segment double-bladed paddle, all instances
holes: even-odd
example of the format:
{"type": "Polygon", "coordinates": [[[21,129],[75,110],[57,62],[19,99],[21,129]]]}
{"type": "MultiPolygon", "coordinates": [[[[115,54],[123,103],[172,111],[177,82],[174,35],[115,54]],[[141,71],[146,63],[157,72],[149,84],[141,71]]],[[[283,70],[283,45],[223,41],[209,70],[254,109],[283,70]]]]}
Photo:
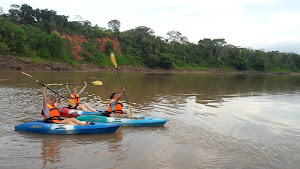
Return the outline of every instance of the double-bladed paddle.
{"type": "MultiPolygon", "coordinates": [[[[75,85],[80,84],[84,84],[86,83],[65,83],[61,84],[46,84],[50,86],[51,85],[61,85],[59,86],[66,85],[75,85]]],[[[101,85],[104,84],[100,81],[96,81],[92,82],[88,82],[85,84],[101,85]]]]}
{"type": "MultiPolygon", "coordinates": [[[[23,74],[28,76],[36,81],[36,82],[45,87],[54,93],[58,95],[60,93],[58,93],[50,88],[46,85],[42,83],[30,75],[24,72],[22,72],[23,74]]],[[[66,100],[68,104],[69,104],[73,107],[75,107],[76,104],[74,100],[65,98],[66,97],[61,96],[62,98],[66,100]]]]}

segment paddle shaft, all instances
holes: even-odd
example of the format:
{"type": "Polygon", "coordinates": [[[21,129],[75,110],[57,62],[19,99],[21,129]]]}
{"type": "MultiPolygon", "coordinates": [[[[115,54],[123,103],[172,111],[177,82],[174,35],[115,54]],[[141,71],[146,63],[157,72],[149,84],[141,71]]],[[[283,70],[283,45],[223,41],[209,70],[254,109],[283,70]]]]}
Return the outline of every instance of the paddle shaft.
{"type": "MultiPolygon", "coordinates": [[[[45,87],[54,93],[58,95],[60,94],[58,93],[47,86],[36,79],[30,75],[26,73],[22,72],[24,74],[35,80],[36,82],[45,87]]],[[[62,98],[67,99],[65,97],[61,96],[62,98]]]]}
{"type": "MultiPolygon", "coordinates": [[[[122,89],[124,89],[124,85],[123,84],[119,73],[118,68],[116,68],[117,72],[118,75],[122,86],[122,89]]],[[[124,92],[127,102],[128,106],[130,104],[127,96],[126,91],[124,91],[124,92]]]]}
{"type": "MultiPolygon", "coordinates": [[[[62,85],[75,85],[80,84],[84,84],[86,83],[65,83],[62,85]]],[[[86,84],[93,84],[93,82],[87,82],[86,84]]]]}
{"type": "MultiPolygon", "coordinates": [[[[80,84],[84,84],[86,83],[65,83],[63,84],[48,84],[46,85],[52,86],[57,85],[55,86],[69,85],[75,85],[80,84]]],[[[86,84],[91,84],[94,82],[87,82],[86,84]]]]}

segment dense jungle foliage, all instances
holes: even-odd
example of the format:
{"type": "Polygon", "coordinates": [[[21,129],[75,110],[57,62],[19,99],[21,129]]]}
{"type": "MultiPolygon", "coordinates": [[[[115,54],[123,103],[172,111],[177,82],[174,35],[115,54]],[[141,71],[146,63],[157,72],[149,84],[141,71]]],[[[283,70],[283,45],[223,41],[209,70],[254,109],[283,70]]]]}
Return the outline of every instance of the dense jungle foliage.
{"type": "Polygon", "coordinates": [[[260,50],[256,50],[249,48],[243,48],[226,43],[225,39],[211,39],[207,38],[199,40],[197,44],[189,42],[187,37],[183,36],[180,32],[174,30],[166,33],[166,38],[155,35],[153,29],[143,26],[121,32],[120,31],[121,22],[117,20],[112,20],[108,22],[109,30],[97,25],[92,26],[91,22],[86,20],[68,21],[68,16],[58,15],[56,11],[45,9],[34,9],[30,6],[26,4],[20,6],[13,4],[7,14],[0,7],[0,54],[7,54],[19,56],[32,57],[37,60],[67,62],[75,65],[81,62],[93,63],[102,66],[107,66],[111,65],[109,58],[110,52],[116,52],[112,41],[107,41],[105,45],[105,52],[100,51],[97,39],[106,37],[111,39],[115,39],[120,42],[121,50],[120,56],[117,56],[118,64],[136,66],[143,66],[152,68],[198,70],[208,70],[216,68],[224,68],[228,70],[235,69],[241,71],[245,70],[271,72],[300,72],[300,55],[293,53],[282,53],[277,51],[267,52],[260,50]],[[89,41],[85,42],[81,45],[82,49],[78,54],[85,59],[79,61],[72,53],[73,47],[71,41],[58,35],[58,32],[71,35],[84,35],[89,41]]]}

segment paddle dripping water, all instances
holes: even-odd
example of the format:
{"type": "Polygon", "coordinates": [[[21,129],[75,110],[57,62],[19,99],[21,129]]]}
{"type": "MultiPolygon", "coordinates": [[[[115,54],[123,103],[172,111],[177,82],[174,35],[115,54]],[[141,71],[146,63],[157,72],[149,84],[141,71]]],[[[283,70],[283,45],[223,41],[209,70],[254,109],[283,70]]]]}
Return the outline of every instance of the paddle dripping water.
{"type": "MultiPolygon", "coordinates": [[[[135,116],[145,116],[170,119],[163,127],[121,127],[115,134],[81,135],[75,135],[63,136],[18,132],[13,129],[15,125],[33,120],[42,119],[39,115],[42,103],[42,88],[30,79],[25,78],[20,72],[0,72],[0,100],[1,104],[0,129],[1,139],[0,144],[0,168],[81,168],[85,167],[94,168],[154,168],[287,168],[299,168],[300,162],[300,115],[299,110],[300,76],[249,75],[209,74],[127,73],[120,73],[131,103],[132,111],[135,116]]],[[[89,85],[81,96],[81,101],[99,109],[106,109],[109,102],[111,93],[121,91],[120,84],[116,73],[82,72],[30,72],[30,74],[44,83],[75,83],[99,80],[103,82],[102,86],[89,85]]],[[[65,88],[59,86],[51,86],[55,91],[66,94],[65,88]]],[[[124,108],[128,113],[128,108],[123,98],[124,108]]]]}

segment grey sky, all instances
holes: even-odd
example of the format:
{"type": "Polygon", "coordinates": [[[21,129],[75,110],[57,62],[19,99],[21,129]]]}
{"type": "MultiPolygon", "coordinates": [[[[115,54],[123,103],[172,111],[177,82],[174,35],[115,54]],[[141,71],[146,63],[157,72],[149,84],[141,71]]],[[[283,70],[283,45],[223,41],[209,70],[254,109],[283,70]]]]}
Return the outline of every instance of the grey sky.
{"type": "Polygon", "coordinates": [[[132,29],[138,26],[146,26],[151,28],[155,31],[155,35],[165,37],[167,32],[174,30],[181,32],[184,36],[188,37],[189,41],[196,43],[201,39],[206,38],[224,38],[227,43],[237,46],[250,47],[255,49],[278,50],[285,52],[291,52],[300,53],[300,1],[296,0],[212,0],[135,0],[116,0],[112,1],[102,0],[87,0],[83,1],[69,0],[53,0],[49,1],[45,0],[11,0],[9,1],[1,0],[0,6],[6,14],[11,4],[16,4],[21,5],[25,3],[35,8],[45,9],[46,8],[54,10],[60,15],[66,15],[70,17],[70,20],[75,20],[75,15],[79,15],[85,20],[91,21],[93,25],[97,24],[98,26],[107,28],[107,23],[114,18],[121,22],[121,31],[132,29]]]}

